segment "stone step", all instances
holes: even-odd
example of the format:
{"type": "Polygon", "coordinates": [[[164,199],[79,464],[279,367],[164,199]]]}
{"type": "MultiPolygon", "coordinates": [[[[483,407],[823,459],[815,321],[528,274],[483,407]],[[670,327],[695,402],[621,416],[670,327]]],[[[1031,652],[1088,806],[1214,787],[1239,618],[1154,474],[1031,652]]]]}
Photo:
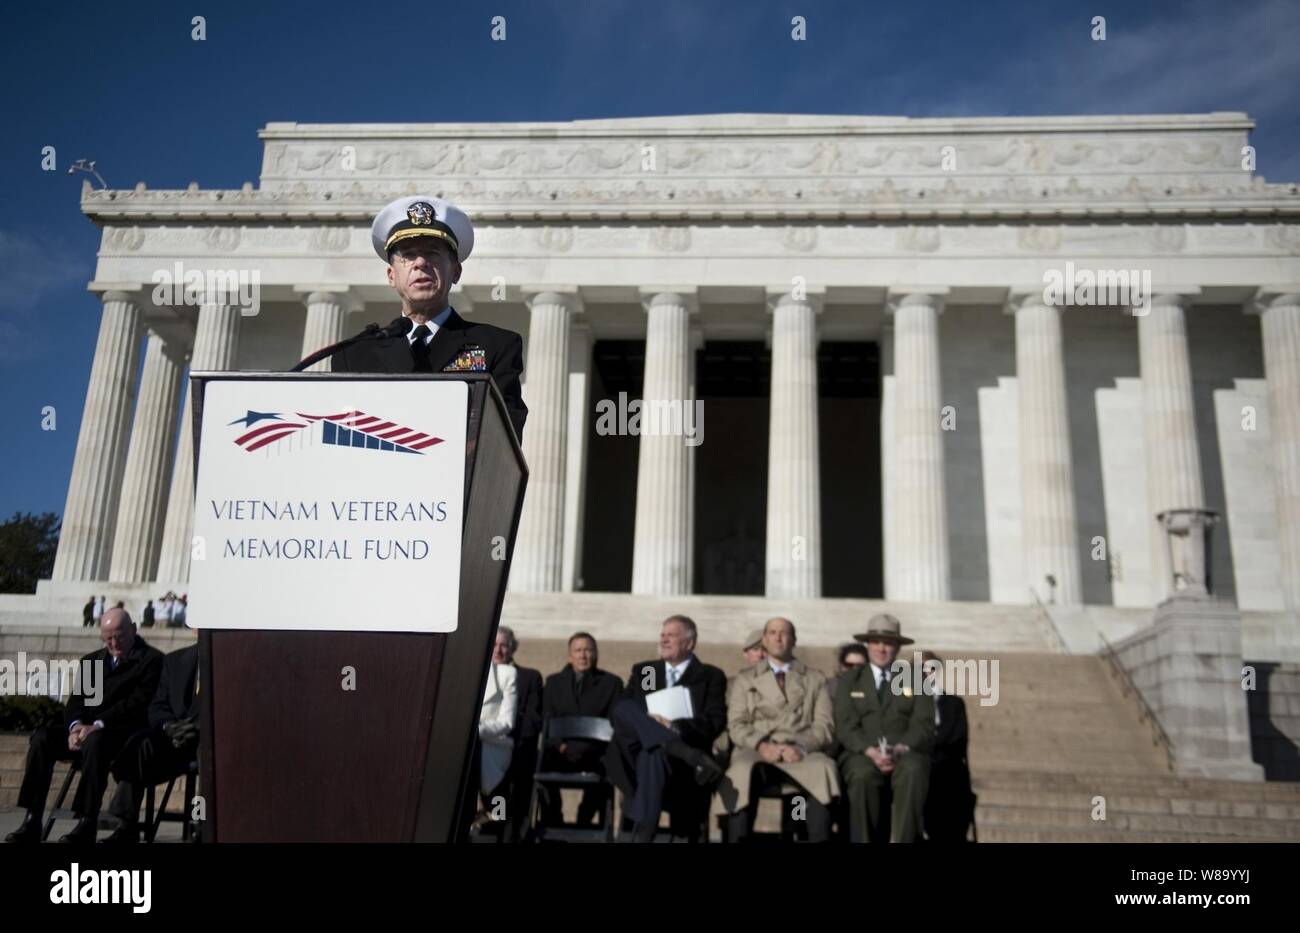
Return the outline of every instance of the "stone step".
{"type": "Polygon", "coordinates": [[[984,843],[1134,843],[1161,844],[1200,843],[1282,843],[1290,841],[1282,838],[1242,836],[1238,835],[1226,836],[1199,833],[1139,832],[1103,828],[1090,830],[1065,830],[1051,826],[1015,826],[978,824],[979,842],[984,843]]]}
{"type": "Polygon", "coordinates": [[[984,806],[982,799],[977,809],[977,820],[980,826],[1053,826],[1069,831],[1086,830],[1103,823],[1119,831],[1166,833],[1193,833],[1203,835],[1226,835],[1277,838],[1292,842],[1300,841],[1300,821],[1276,820],[1245,817],[1202,816],[1162,813],[1122,812],[1107,806],[1107,818],[1103,821],[1093,819],[1091,805],[1081,805],[1072,807],[984,806]]]}
{"type": "MultiPolygon", "coordinates": [[[[23,777],[22,771],[0,771],[0,807],[16,807],[23,777]]],[[[60,765],[55,772],[47,799],[46,807],[47,812],[54,807],[60,789],[67,773],[67,765],[60,765]]],[[[183,784],[179,778],[167,806],[167,812],[181,812],[183,784]]],[[[103,800],[103,806],[107,808],[108,803],[112,798],[117,782],[110,776],[103,800]]],[[[69,809],[78,787],[74,780],[64,807],[69,809]]],[[[161,800],[166,788],[165,782],[155,787],[156,800],[161,800]]]]}
{"type": "Polygon", "coordinates": [[[1177,777],[1168,772],[1100,773],[1055,772],[1039,768],[1032,771],[990,768],[972,768],[972,777],[975,790],[982,793],[985,789],[1028,790],[1089,794],[1151,794],[1172,799],[1228,800],[1285,803],[1300,803],[1300,784],[1277,782],[1243,782],[1177,777]]]}
{"type": "MultiPolygon", "coordinates": [[[[1159,814],[1216,817],[1236,817],[1269,820],[1293,821],[1300,825],[1300,799],[1293,803],[1277,803],[1261,801],[1170,798],[1154,794],[1106,793],[1108,812],[1159,814]]],[[[994,807],[1017,807],[1066,810],[1085,808],[1091,813],[1093,795],[1084,791],[1068,792],[999,787],[983,787],[978,790],[979,804],[994,807]]]]}

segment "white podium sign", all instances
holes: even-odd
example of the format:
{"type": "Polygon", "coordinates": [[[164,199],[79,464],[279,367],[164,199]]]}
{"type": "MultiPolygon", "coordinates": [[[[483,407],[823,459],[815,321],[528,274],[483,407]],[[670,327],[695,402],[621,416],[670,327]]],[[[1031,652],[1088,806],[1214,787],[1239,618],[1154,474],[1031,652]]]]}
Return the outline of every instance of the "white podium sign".
{"type": "Polygon", "coordinates": [[[290,376],[280,379],[213,379],[205,385],[194,517],[194,543],[187,621],[192,628],[217,629],[450,632],[457,628],[463,515],[468,386],[456,381],[303,379],[290,376]]]}

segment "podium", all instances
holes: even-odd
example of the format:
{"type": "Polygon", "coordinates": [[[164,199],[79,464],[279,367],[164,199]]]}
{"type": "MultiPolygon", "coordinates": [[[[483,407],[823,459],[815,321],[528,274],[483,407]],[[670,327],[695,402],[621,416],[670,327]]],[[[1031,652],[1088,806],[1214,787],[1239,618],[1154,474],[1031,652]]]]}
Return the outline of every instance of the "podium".
{"type": "Polygon", "coordinates": [[[192,374],[197,524],[258,514],[290,529],[320,525],[322,538],[257,539],[246,536],[207,541],[208,553],[191,573],[190,613],[200,644],[202,841],[208,842],[334,842],[457,841],[477,787],[470,786],[478,714],[505,591],[528,473],[501,395],[487,374],[199,373],[192,374]],[[386,556],[379,544],[323,536],[353,514],[388,520],[396,530],[427,486],[420,471],[435,461],[448,488],[458,485],[455,464],[464,463],[459,541],[436,540],[442,518],[455,518],[456,501],[414,507],[437,548],[458,544],[458,558],[430,562],[403,529],[386,556]],[[430,420],[452,427],[449,441],[401,423],[314,400],[362,395],[410,405],[423,394],[461,399],[464,411],[439,410],[430,420]],[[246,483],[252,491],[266,469],[300,471],[303,486],[331,484],[322,501],[276,502],[202,498],[205,483],[246,483]],[[254,405],[228,428],[214,401],[264,397],[303,404],[254,405]],[[373,614],[354,606],[381,606],[394,587],[413,584],[420,592],[373,614]],[[405,470],[412,480],[366,482],[371,470],[405,470]],[[239,599],[240,611],[203,616],[206,588],[211,606],[239,599]],[[323,576],[337,581],[324,591],[301,583],[323,576]],[[293,609],[304,602],[316,607],[298,616],[293,609]],[[311,564],[301,553],[313,541],[311,564]],[[205,437],[205,403],[212,411],[205,437]]]}

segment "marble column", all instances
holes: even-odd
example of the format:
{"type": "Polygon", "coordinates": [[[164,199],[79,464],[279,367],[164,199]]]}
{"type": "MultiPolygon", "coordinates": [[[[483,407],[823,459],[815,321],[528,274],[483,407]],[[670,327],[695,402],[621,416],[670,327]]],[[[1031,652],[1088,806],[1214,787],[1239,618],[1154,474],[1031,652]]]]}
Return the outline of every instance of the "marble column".
{"type": "Polygon", "coordinates": [[[1045,602],[1076,606],[1083,601],[1071,442],[1060,309],[1044,305],[1041,288],[1030,293],[1013,293],[1010,304],[1015,320],[1018,434],[1025,582],[1045,602]],[[1057,582],[1053,589],[1046,580],[1049,575],[1057,582]]]}
{"type": "Polygon", "coordinates": [[[105,580],[109,574],[121,484],[126,458],[132,406],[136,393],[136,379],[142,331],[142,311],[134,296],[123,292],[110,290],[102,295],[101,320],[63,516],[52,579],[58,581],[105,580]]]}
{"type": "Polygon", "coordinates": [[[691,391],[694,354],[691,348],[690,319],[697,306],[694,289],[642,289],[643,304],[648,316],[635,517],[632,593],[651,595],[679,595],[689,593],[690,577],[691,530],[690,451],[683,433],[693,415],[691,391]]]}
{"type": "Polygon", "coordinates": [[[695,315],[690,330],[689,338],[690,362],[688,367],[689,379],[688,397],[694,406],[693,418],[694,440],[688,447],[688,479],[687,531],[686,594],[695,593],[694,580],[696,545],[695,533],[696,519],[698,448],[703,444],[705,436],[705,421],[704,404],[698,394],[698,355],[705,343],[703,331],[699,321],[699,315],[695,315]]]}
{"type": "MultiPolygon", "coordinates": [[[[321,289],[312,290],[306,293],[307,314],[300,358],[304,358],[315,351],[342,340],[345,335],[345,322],[349,311],[359,310],[359,304],[348,293],[346,289],[321,289]]],[[[308,367],[307,371],[331,372],[331,362],[328,358],[308,367]]]]}
{"type": "Polygon", "coordinates": [[[1300,612],[1300,286],[1293,290],[1264,292],[1254,308],[1260,313],[1271,426],[1274,480],[1276,495],[1280,568],[1284,604],[1291,613],[1300,612]]]}
{"type": "Polygon", "coordinates": [[[820,598],[822,581],[817,358],[817,317],[824,299],[819,293],[796,298],[790,292],[769,294],[769,307],[772,318],[771,356],[772,360],[767,495],[766,564],[765,595],[777,598],[820,598]]]}
{"type": "MultiPolygon", "coordinates": [[[[190,388],[185,386],[181,423],[170,487],[157,576],[158,581],[165,584],[183,584],[188,581],[190,560],[193,548],[194,466],[192,411],[190,388]]],[[[240,308],[228,304],[204,303],[199,308],[194,346],[190,361],[190,372],[235,370],[241,320],[240,308]]]]}
{"type": "Polygon", "coordinates": [[[147,340],[145,359],[127,456],[109,579],[116,582],[140,583],[153,580],[160,548],[168,491],[166,484],[171,475],[176,433],[177,407],[184,364],[183,351],[169,345],[159,333],[150,332],[147,340]]]}
{"type": "Polygon", "coordinates": [[[509,590],[523,592],[556,592],[562,590],[563,546],[567,444],[570,333],[574,314],[580,313],[581,303],[576,289],[533,292],[528,300],[530,322],[526,352],[524,398],[529,410],[523,449],[530,473],[510,575],[509,590]]]}
{"type": "Polygon", "coordinates": [[[592,410],[590,402],[592,349],[592,333],[589,325],[573,323],[570,332],[568,418],[568,432],[566,458],[564,549],[562,580],[562,590],[569,592],[581,589],[583,544],[583,528],[585,517],[585,490],[588,443],[592,410]]]}
{"type": "Polygon", "coordinates": [[[941,411],[942,406],[939,325],[943,296],[937,292],[916,291],[893,294],[888,309],[893,318],[894,395],[893,410],[893,463],[890,469],[890,509],[886,599],[909,601],[947,601],[950,597],[950,566],[941,411]]]}
{"type": "Polygon", "coordinates": [[[1164,530],[1154,516],[1170,508],[1205,508],[1185,319],[1190,291],[1155,293],[1146,312],[1135,311],[1138,321],[1140,372],[1142,382],[1144,433],[1147,480],[1148,527],[1151,541],[1153,602],[1158,603],[1174,591],[1164,530]]]}

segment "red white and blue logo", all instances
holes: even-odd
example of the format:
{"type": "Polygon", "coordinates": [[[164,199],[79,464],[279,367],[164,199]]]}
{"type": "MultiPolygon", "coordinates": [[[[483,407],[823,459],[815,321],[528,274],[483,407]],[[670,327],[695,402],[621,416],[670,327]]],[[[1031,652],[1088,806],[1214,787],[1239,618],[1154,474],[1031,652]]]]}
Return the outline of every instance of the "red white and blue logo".
{"type": "Polygon", "coordinates": [[[329,445],[413,454],[420,454],[426,449],[443,442],[442,438],[357,410],[325,415],[315,415],[298,412],[287,418],[283,413],[271,413],[248,410],[244,417],[233,420],[228,426],[239,424],[250,429],[234,439],[234,443],[250,453],[291,437],[305,437],[314,434],[311,428],[320,425],[319,443],[329,445]]]}

